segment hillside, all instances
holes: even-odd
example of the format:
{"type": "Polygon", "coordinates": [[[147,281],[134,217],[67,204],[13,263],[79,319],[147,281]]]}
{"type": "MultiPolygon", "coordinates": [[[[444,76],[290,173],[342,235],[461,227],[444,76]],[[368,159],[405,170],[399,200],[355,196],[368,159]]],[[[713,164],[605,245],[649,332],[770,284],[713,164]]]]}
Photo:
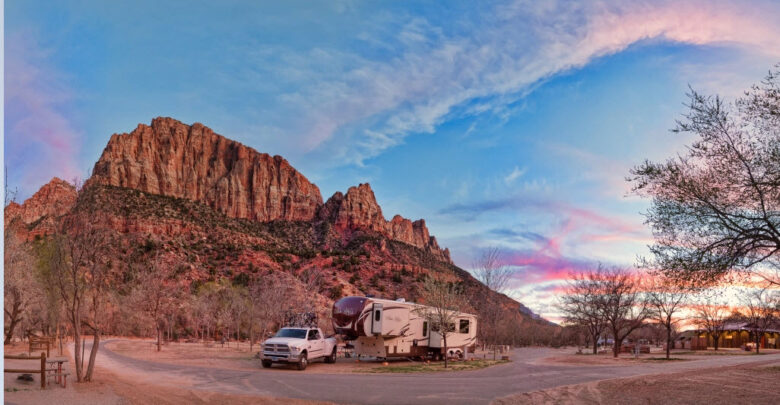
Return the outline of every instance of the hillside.
{"type": "Polygon", "coordinates": [[[535,319],[528,309],[508,297],[491,292],[468,273],[451,262],[448,249],[441,249],[423,220],[412,221],[397,215],[390,220],[386,220],[370,186],[363,184],[351,188],[344,194],[338,192],[323,203],[318,188],[280,157],[260,153],[215,133],[201,124],[187,125],[169,118],[156,118],[150,126],[140,125],[130,134],[113,135],[78,198],[74,189],[54,180],[21,205],[13,203],[6,208],[6,225],[30,240],[52,232],[54,221],[69,212],[87,213],[113,234],[113,255],[121,271],[134,272],[133,264],[150,255],[161,257],[173,278],[194,293],[201,284],[223,278],[242,285],[254,277],[276,277],[297,285],[300,297],[317,303],[321,314],[326,315],[333,301],[341,296],[372,294],[383,297],[416,300],[419,284],[427,275],[434,274],[459,284],[471,295],[487,294],[500,302],[513,322],[541,327],[549,324],[535,319]],[[303,286],[316,276],[315,292],[305,292],[303,286]]]}

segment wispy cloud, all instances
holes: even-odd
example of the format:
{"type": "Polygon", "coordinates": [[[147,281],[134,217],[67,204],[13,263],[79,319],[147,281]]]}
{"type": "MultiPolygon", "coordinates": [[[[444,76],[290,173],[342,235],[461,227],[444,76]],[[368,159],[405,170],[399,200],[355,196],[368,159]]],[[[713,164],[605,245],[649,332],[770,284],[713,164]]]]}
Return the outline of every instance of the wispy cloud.
{"type": "Polygon", "coordinates": [[[81,134],[72,124],[68,116],[68,110],[74,98],[73,92],[66,84],[66,79],[60,71],[52,66],[50,59],[50,51],[41,47],[34,39],[34,35],[9,37],[6,43],[5,72],[5,157],[11,183],[21,187],[24,194],[30,194],[39,186],[55,176],[67,179],[83,176],[77,163],[81,134]]]}
{"type": "Polygon", "coordinates": [[[504,177],[504,181],[507,185],[511,184],[516,180],[524,175],[527,171],[525,168],[521,169],[519,167],[515,166],[513,170],[506,176],[504,177]]]}
{"type": "Polygon", "coordinates": [[[500,4],[489,10],[475,10],[448,23],[449,30],[432,18],[418,17],[409,21],[405,16],[381,17],[386,26],[376,32],[364,32],[359,36],[370,49],[380,43],[388,58],[380,58],[370,52],[349,54],[331,49],[314,49],[305,55],[278,48],[272,53],[250,53],[250,62],[280,68],[274,61],[283,60],[288,79],[305,84],[281,98],[284,108],[297,117],[293,130],[302,137],[298,143],[305,151],[337,164],[362,162],[402,142],[408,134],[433,132],[442,123],[455,117],[480,114],[504,114],[508,107],[547,79],[561,72],[580,67],[599,57],[619,52],[636,42],[654,38],[698,45],[713,44],[748,48],[771,55],[780,55],[780,46],[776,40],[780,29],[766,9],[777,10],[778,5],[766,1],[743,8],[739,2],[670,1],[578,3],[566,1],[546,2],[518,1],[500,4]]]}

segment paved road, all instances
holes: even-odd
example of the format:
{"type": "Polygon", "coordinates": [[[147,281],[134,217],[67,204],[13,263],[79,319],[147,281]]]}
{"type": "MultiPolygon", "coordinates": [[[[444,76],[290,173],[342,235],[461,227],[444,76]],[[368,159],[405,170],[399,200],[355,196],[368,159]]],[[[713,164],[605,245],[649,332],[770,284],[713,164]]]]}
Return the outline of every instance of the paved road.
{"type": "Polygon", "coordinates": [[[780,361],[780,354],[756,356],[706,356],[701,360],[661,364],[647,363],[625,366],[613,366],[536,364],[535,360],[557,353],[549,349],[517,349],[512,354],[513,362],[476,371],[425,374],[321,374],[283,370],[268,370],[246,371],[176,365],[135,359],[114,352],[103,346],[100,351],[99,361],[101,365],[122,373],[134,373],[147,382],[163,384],[169,381],[180,381],[194,389],[228,393],[236,393],[330,401],[350,404],[486,404],[496,398],[513,394],[597,380],[734,365],[775,360],[780,361]]]}

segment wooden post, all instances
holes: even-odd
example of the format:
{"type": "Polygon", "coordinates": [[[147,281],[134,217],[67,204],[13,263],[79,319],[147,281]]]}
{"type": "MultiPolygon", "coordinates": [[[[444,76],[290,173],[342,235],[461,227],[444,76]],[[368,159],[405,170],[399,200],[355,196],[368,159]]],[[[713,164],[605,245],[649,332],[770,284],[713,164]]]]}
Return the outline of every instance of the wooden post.
{"type": "Polygon", "coordinates": [[[46,383],[46,354],[42,352],[41,355],[41,389],[45,389],[46,383]]]}

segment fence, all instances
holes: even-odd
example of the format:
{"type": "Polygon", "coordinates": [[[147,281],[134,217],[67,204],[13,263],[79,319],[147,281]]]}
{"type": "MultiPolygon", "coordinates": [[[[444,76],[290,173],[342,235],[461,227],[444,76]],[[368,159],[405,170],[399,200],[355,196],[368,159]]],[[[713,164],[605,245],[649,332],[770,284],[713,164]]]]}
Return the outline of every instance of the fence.
{"type": "Polygon", "coordinates": [[[50,354],[50,349],[54,344],[57,338],[53,337],[39,337],[32,335],[30,335],[28,340],[29,344],[29,349],[28,351],[31,355],[33,351],[41,350],[45,349],[47,358],[50,354]]]}
{"type": "Polygon", "coordinates": [[[4,373],[23,373],[36,374],[36,373],[41,375],[41,389],[45,389],[46,381],[46,354],[42,352],[40,357],[21,356],[5,355],[3,359],[26,360],[36,360],[40,359],[40,369],[4,369],[4,373]]]}

